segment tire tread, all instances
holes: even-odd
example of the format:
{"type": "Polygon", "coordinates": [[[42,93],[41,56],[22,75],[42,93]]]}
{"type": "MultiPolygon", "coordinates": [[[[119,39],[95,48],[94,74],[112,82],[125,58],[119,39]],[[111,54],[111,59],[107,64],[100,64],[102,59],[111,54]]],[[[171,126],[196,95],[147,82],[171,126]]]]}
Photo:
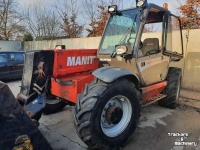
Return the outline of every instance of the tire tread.
{"type": "Polygon", "coordinates": [[[165,89],[164,89],[162,93],[168,96],[166,96],[166,97],[159,101],[159,104],[164,107],[171,108],[176,108],[177,104],[176,95],[178,87],[179,84],[177,84],[181,81],[179,81],[181,78],[181,71],[183,71],[179,68],[174,67],[170,67],[169,70],[166,80],[167,80],[168,84],[165,89]]]}

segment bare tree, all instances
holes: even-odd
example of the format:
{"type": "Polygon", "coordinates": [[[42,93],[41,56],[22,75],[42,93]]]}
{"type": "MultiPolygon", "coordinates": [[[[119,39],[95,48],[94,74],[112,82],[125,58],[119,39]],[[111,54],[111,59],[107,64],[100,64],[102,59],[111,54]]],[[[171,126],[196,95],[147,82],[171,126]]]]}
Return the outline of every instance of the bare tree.
{"type": "Polygon", "coordinates": [[[135,5],[135,1],[133,0],[129,1],[125,0],[108,0],[104,2],[108,5],[117,5],[118,7],[118,9],[122,9],[134,7],[135,5]]]}
{"type": "MultiPolygon", "coordinates": [[[[179,10],[180,14],[180,18],[183,30],[184,29],[186,29],[186,33],[185,35],[186,39],[186,43],[185,52],[187,55],[189,41],[190,39],[190,29],[200,29],[200,1],[198,0],[185,0],[185,4],[182,4],[180,0],[177,0],[177,2],[179,5],[177,9],[179,10]]],[[[174,27],[175,29],[178,24],[175,21],[174,23],[174,27]]],[[[186,67],[186,61],[184,61],[183,69],[184,68],[186,67]]],[[[184,75],[185,71],[184,73],[183,71],[183,77],[184,75]]]]}
{"type": "Polygon", "coordinates": [[[87,0],[83,0],[82,4],[84,11],[84,13],[87,19],[88,20],[90,20],[88,24],[88,21],[86,22],[86,31],[88,32],[88,36],[100,36],[102,33],[106,24],[106,22],[109,16],[107,12],[107,9],[109,5],[117,5],[118,7],[118,9],[123,9],[125,5],[124,3],[126,2],[126,6],[130,8],[130,7],[134,4],[123,0],[87,0]]]}
{"type": "Polygon", "coordinates": [[[124,5],[123,0],[109,0],[107,4],[108,5],[117,5],[118,7],[118,9],[120,9],[124,8],[124,5]]]}
{"type": "Polygon", "coordinates": [[[27,26],[28,31],[32,34],[35,39],[36,37],[38,41],[39,40],[44,37],[47,38],[51,38],[56,37],[61,35],[60,25],[59,23],[60,21],[58,16],[53,9],[49,9],[40,5],[34,4],[33,6],[29,6],[27,10],[25,10],[24,15],[27,26]]]}
{"type": "Polygon", "coordinates": [[[60,17],[62,22],[60,26],[61,28],[64,32],[64,34],[70,36],[71,38],[80,37],[82,36],[83,28],[83,24],[82,26],[79,22],[78,24],[77,17],[79,12],[78,5],[76,0],[65,0],[64,3],[60,3],[58,0],[57,2],[55,6],[56,6],[56,9],[60,17]]]}
{"type": "Polygon", "coordinates": [[[25,31],[24,30],[24,26],[20,25],[21,21],[22,21],[22,17],[20,15],[17,11],[17,2],[16,4],[14,0],[2,0],[0,4],[0,33],[1,39],[6,40],[10,40],[14,38],[17,33],[25,31]]]}
{"type": "Polygon", "coordinates": [[[96,19],[95,17],[95,21],[92,22],[92,20],[90,24],[89,25],[91,26],[91,30],[90,28],[86,28],[86,31],[88,31],[88,37],[96,36],[100,36],[102,35],[107,21],[109,16],[107,9],[106,4],[102,1],[100,5],[97,6],[97,11],[98,13],[96,19]]]}
{"type": "Polygon", "coordinates": [[[146,24],[144,28],[143,32],[161,32],[162,30],[162,23],[149,23],[151,24],[146,24]]]}
{"type": "Polygon", "coordinates": [[[91,20],[88,22],[90,23],[86,22],[86,26],[88,26],[89,26],[89,28],[87,27],[86,29],[87,31],[87,29],[92,31],[90,34],[89,32],[90,36],[95,36],[95,23],[97,20],[97,14],[98,16],[97,7],[97,1],[95,0],[83,0],[82,4],[84,12],[84,14],[83,14],[87,20],[91,20]]]}

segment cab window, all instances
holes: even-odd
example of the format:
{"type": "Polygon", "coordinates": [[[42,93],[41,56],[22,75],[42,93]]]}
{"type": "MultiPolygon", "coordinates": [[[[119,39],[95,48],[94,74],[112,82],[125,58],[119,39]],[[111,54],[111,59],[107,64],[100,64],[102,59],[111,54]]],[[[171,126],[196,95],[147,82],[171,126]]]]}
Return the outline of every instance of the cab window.
{"type": "Polygon", "coordinates": [[[156,54],[161,53],[162,49],[162,33],[163,19],[164,13],[160,10],[152,7],[147,17],[146,22],[144,26],[143,33],[142,35],[140,44],[138,53],[138,57],[143,57],[156,54]]]}
{"type": "Polygon", "coordinates": [[[182,39],[181,28],[179,19],[175,16],[169,15],[168,18],[167,31],[166,35],[167,33],[166,40],[166,51],[179,54],[183,55],[182,39]]]}
{"type": "Polygon", "coordinates": [[[4,63],[8,62],[7,55],[8,54],[0,54],[0,64],[3,63],[4,63]]]}
{"type": "Polygon", "coordinates": [[[12,53],[11,55],[10,53],[10,58],[11,62],[15,62],[16,61],[20,62],[24,61],[24,57],[23,54],[19,53],[12,53]]]}

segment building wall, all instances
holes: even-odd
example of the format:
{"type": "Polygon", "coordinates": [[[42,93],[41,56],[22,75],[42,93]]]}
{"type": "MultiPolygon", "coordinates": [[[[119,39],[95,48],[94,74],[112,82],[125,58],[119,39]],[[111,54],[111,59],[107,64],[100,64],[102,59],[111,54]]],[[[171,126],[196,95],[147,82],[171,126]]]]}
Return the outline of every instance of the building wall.
{"type": "Polygon", "coordinates": [[[50,48],[55,48],[56,45],[65,45],[66,47],[66,49],[72,49],[89,48],[98,48],[98,47],[100,40],[101,37],[91,37],[87,38],[79,38],[63,39],[51,40],[37,41],[29,42],[25,42],[24,46],[24,50],[26,51],[33,50],[42,50],[50,48]]]}
{"type": "Polygon", "coordinates": [[[20,41],[0,41],[0,52],[1,50],[8,51],[12,51],[10,50],[14,51],[13,50],[19,51],[22,50],[21,43],[20,41]]]}
{"type": "MultiPolygon", "coordinates": [[[[200,29],[196,29],[194,30],[190,30],[189,34],[189,38],[188,46],[187,44],[186,33],[188,31],[183,31],[183,35],[184,55],[184,59],[183,59],[179,62],[172,62],[169,66],[179,67],[183,69],[183,74],[182,87],[185,89],[191,90],[200,91],[200,78],[199,80],[200,72],[200,45],[199,47],[200,41],[200,29]],[[186,50],[186,44],[187,48],[186,50]]],[[[70,49],[89,48],[98,48],[100,40],[101,37],[92,37],[90,38],[82,38],[66,39],[62,39],[51,41],[41,41],[29,42],[25,42],[24,46],[24,50],[26,51],[31,50],[40,50],[49,48],[53,48],[57,45],[66,45],[66,49],[70,49]]],[[[181,48],[179,43],[178,45],[178,38],[179,32],[174,32],[172,39],[172,43],[168,45],[173,47],[171,48],[179,52],[181,48]]],[[[142,39],[144,39],[150,37],[158,37],[161,44],[161,33],[157,32],[156,33],[146,34],[143,35],[142,39]]]]}

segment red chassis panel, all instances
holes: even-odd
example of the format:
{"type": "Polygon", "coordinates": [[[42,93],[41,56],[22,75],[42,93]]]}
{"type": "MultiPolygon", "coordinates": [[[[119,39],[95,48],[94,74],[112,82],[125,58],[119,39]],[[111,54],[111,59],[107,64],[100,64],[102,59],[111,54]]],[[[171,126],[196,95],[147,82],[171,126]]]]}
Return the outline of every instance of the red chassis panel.
{"type": "Polygon", "coordinates": [[[161,93],[167,85],[167,81],[165,81],[155,84],[145,87],[141,88],[142,92],[142,94],[141,98],[142,102],[145,102],[149,100],[149,99],[154,97],[161,93]]]}
{"type": "Polygon", "coordinates": [[[76,73],[84,72],[93,70],[97,69],[94,67],[98,67],[98,63],[94,61],[95,57],[97,59],[96,57],[97,53],[97,49],[91,49],[87,50],[83,49],[75,49],[73,50],[55,50],[54,61],[53,75],[55,78],[60,77],[65,77],[69,75],[69,74],[76,73]]]}
{"type": "Polygon", "coordinates": [[[51,78],[51,83],[53,88],[52,89],[52,94],[64,99],[70,101],[76,104],[77,96],[84,88],[86,83],[87,83],[91,82],[94,78],[94,76],[90,74],[91,75],[77,75],[73,77],[63,78],[62,77],[62,81],[57,79],[51,78]]]}
{"type": "Polygon", "coordinates": [[[53,77],[51,78],[52,94],[59,97],[72,102],[76,104],[77,96],[84,88],[86,83],[90,83],[94,78],[94,77],[91,73],[98,68],[99,62],[99,60],[100,59],[96,58],[97,50],[95,49],[86,50],[82,49],[84,50],[55,50],[54,60],[53,77]]]}

